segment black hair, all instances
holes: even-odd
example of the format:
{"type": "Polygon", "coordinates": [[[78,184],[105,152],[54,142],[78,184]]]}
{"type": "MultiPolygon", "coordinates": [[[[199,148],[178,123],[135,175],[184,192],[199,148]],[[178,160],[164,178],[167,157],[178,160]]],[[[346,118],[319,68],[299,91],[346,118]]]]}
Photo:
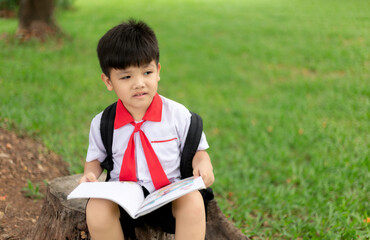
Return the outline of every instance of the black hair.
{"type": "Polygon", "coordinates": [[[110,29],[99,41],[97,48],[97,52],[101,68],[104,74],[108,77],[110,77],[110,71],[112,68],[117,69],[124,69],[131,66],[141,66],[149,63],[154,60],[158,66],[159,60],[159,50],[157,38],[154,32],[147,24],[142,21],[137,21],[131,18],[128,22],[124,22],[110,29]]]}

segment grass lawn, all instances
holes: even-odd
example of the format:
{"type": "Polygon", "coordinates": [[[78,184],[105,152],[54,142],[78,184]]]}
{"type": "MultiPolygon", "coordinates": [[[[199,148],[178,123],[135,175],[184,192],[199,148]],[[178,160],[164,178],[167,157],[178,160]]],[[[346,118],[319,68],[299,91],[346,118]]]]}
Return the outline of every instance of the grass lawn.
{"type": "MultiPolygon", "coordinates": [[[[100,78],[100,71],[95,51],[98,40],[109,28],[130,17],[139,18],[149,23],[157,33],[161,51],[161,71],[160,94],[180,102],[203,117],[216,177],[216,181],[213,187],[222,210],[247,235],[262,239],[370,239],[370,164],[369,160],[370,66],[370,2],[366,0],[346,1],[342,0],[312,1],[284,0],[188,0],[120,1],[76,0],[73,11],[56,11],[56,18],[59,25],[69,37],[61,41],[19,43],[0,39],[0,125],[38,138],[69,162],[72,173],[81,172],[88,143],[88,132],[91,119],[117,98],[106,90],[100,78]]],[[[0,19],[0,33],[14,34],[18,26],[15,19],[0,19]]]]}

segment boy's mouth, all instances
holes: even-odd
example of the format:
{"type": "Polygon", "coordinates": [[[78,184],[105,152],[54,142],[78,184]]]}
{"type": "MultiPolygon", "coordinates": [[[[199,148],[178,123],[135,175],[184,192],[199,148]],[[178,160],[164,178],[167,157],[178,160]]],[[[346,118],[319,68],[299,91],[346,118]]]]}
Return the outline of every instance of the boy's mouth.
{"type": "Polygon", "coordinates": [[[134,94],[134,97],[141,97],[147,94],[148,93],[142,92],[140,93],[138,93],[134,94]]]}

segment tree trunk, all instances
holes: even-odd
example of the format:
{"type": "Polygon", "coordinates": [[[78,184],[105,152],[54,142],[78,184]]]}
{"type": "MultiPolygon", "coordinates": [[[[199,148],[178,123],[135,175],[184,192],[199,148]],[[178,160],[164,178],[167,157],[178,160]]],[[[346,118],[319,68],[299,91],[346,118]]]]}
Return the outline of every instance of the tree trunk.
{"type": "Polygon", "coordinates": [[[55,23],[53,18],[54,4],[54,0],[22,0],[20,4],[19,15],[19,24],[17,32],[17,36],[22,39],[26,40],[33,37],[43,40],[48,36],[55,36],[55,34],[59,32],[59,29],[55,23]]]}
{"type": "MultiPolygon", "coordinates": [[[[28,238],[37,240],[41,239],[64,240],[75,240],[90,239],[86,223],[85,214],[86,199],[80,199],[66,200],[67,195],[77,186],[81,175],[73,175],[71,176],[57,178],[50,182],[47,189],[47,193],[39,219],[36,226],[28,238]]],[[[223,214],[217,204],[216,200],[211,200],[207,209],[208,218],[207,216],[206,240],[247,240],[248,238],[242,234],[240,230],[235,227],[223,214]]],[[[138,240],[174,240],[174,235],[165,233],[159,229],[155,229],[149,226],[145,226],[135,229],[136,235],[138,240]]],[[[100,179],[104,179],[103,175],[100,179]]]]}

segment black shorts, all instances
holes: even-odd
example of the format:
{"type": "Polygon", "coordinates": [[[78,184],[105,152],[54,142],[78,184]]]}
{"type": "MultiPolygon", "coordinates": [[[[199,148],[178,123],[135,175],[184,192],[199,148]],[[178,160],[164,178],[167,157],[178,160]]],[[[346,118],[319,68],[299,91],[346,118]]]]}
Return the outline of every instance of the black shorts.
{"type": "MultiPolygon", "coordinates": [[[[172,214],[172,202],[169,203],[150,213],[140,217],[136,219],[133,219],[119,206],[121,216],[120,219],[121,225],[126,239],[127,238],[136,239],[135,234],[135,228],[141,226],[145,224],[155,227],[160,227],[164,232],[174,234],[175,232],[176,220],[172,214]]],[[[208,202],[214,198],[213,193],[211,188],[203,190],[199,190],[202,196],[204,201],[205,207],[206,208],[208,202]]],[[[145,197],[150,193],[143,186],[144,195],[145,197]]]]}
{"type": "MultiPolygon", "coordinates": [[[[172,202],[171,202],[147,214],[136,219],[133,219],[119,206],[121,216],[120,219],[121,224],[125,237],[129,237],[133,238],[135,234],[134,229],[145,224],[156,227],[160,227],[164,232],[170,233],[174,233],[176,224],[175,219],[172,214],[172,202]]],[[[147,189],[143,187],[144,196],[146,197],[149,193],[147,189]]]]}

